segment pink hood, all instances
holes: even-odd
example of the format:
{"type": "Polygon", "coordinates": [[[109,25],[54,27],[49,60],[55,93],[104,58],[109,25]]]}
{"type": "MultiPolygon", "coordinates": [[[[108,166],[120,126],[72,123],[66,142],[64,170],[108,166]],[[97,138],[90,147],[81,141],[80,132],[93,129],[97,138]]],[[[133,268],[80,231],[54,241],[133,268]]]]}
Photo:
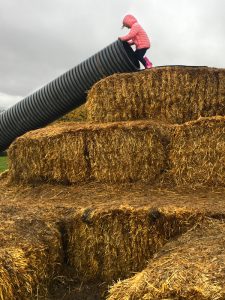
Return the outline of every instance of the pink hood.
{"type": "Polygon", "coordinates": [[[130,30],[128,34],[124,36],[120,37],[120,40],[125,41],[127,41],[130,45],[135,44],[137,49],[141,49],[145,48],[146,49],[150,48],[150,41],[146,32],[145,31],[137,21],[137,20],[134,16],[129,14],[130,15],[126,15],[123,20],[123,25],[130,28],[130,30]]]}
{"type": "Polygon", "coordinates": [[[131,28],[133,24],[137,23],[137,19],[132,15],[128,14],[130,15],[126,15],[123,20],[123,25],[128,27],[131,28]]]}

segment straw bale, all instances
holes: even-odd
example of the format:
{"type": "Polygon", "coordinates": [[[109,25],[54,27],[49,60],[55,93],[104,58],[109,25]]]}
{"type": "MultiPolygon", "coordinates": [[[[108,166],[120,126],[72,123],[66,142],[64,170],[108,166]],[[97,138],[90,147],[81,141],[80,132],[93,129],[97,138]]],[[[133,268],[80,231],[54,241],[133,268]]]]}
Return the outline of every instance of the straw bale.
{"type": "Polygon", "coordinates": [[[120,281],[111,287],[107,300],[159,300],[163,299],[180,300],[210,300],[214,299],[221,300],[225,299],[225,256],[224,252],[225,242],[225,226],[224,222],[208,220],[197,226],[173,242],[167,244],[149,263],[147,267],[143,271],[128,279],[120,281]]]}
{"type": "Polygon", "coordinates": [[[83,132],[78,130],[74,132],[63,123],[57,127],[57,125],[30,132],[19,138],[12,144],[8,151],[9,161],[9,180],[13,182],[32,182],[55,181],[63,183],[83,181],[86,177],[87,169],[87,164],[85,156],[85,140],[83,132]]]}
{"type": "Polygon", "coordinates": [[[60,119],[56,121],[56,123],[61,122],[80,122],[84,121],[85,122],[87,118],[87,114],[85,105],[84,104],[79,107],[66,114],[60,118],[60,119]]]}
{"type": "Polygon", "coordinates": [[[79,279],[84,282],[88,281],[111,282],[120,278],[124,278],[132,274],[143,269],[147,264],[148,259],[164,245],[171,238],[184,232],[194,224],[201,216],[200,214],[184,208],[169,207],[160,209],[148,207],[140,209],[135,209],[129,206],[120,206],[122,207],[111,209],[94,209],[91,207],[81,210],[80,213],[76,214],[72,221],[66,225],[66,230],[68,238],[68,255],[69,263],[75,270],[79,279]]]}
{"type": "Polygon", "coordinates": [[[26,220],[19,218],[15,221],[11,220],[9,221],[1,222],[0,241],[1,248],[0,249],[0,300],[9,300],[16,299],[20,300],[31,299],[39,299],[40,295],[44,297],[47,293],[48,286],[58,273],[62,262],[61,243],[61,237],[58,228],[50,222],[38,220],[26,220]]]}
{"type": "Polygon", "coordinates": [[[163,120],[166,122],[174,124],[180,124],[190,120],[197,119],[201,116],[225,115],[225,69],[221,69],[202,67],[195,67],[169,66],[167,67],[160,67],[138,72],[126,74],[115,74],[101,80],[93,86],[89,92],[86,105],[87,111],[87,118],[91,121],[102,122],[143,119],[154,119],[163,120]]]}
{"type": "Polygon", "coordinates": [[[9,177],[12,182],[18,181],[22,182],[51,181],[55,181],[63,183],[73,183],[81,181],[94,180],[110,182],[119,182],[143,180],[144,181],[154,181],[158,175],[162,173],[166,164],[166,152],[165,150],[168,137],[168,128],[162,125],[149,121],[141,121],[137,122],[126,122],[106,124],[70,123],[62,123],[30,132],[17,139],[10,147],[8,152],[9,158],[9,177]]]}
{"type": "Polygon", "coordinates": [[[88,149],[91,168],[91,178],[99,181],[116,182],[131,182],[140,180],[143,181],[154,182],[159,175],[163,172],[166,164],[166,152],[164,143],[166,139],[166,128],[158,124],[149,122],[129,122],[125,123],[115,123],[103,128],[103,124],[102,130],[98,130],[88,138],[88,149]]]}
{"type": "Polygon", "coordinates": [[[169,173],[177,185],[200,185],[225,186],[225,117],[218,117],[201,118],[196,121],[191,121],[179,126],[175,126],[170,147],[169,157],[171,165],[171,169],[169,173]]]}
{"type": "Polygon", "coordinates": [[[0,180],[7,178],[9,171],[8,169],[0,173],[0,180]]]}

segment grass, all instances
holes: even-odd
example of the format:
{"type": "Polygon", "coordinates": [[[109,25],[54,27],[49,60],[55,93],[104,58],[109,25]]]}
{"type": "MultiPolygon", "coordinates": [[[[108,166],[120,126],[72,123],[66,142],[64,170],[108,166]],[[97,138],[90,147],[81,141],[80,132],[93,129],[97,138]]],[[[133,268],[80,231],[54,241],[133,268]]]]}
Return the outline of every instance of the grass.
{"type": "Polygon", "coordinates": [[[7,156],[0,156],[0,173],[4,171],[8,168],[8,161],[7,156]]]}

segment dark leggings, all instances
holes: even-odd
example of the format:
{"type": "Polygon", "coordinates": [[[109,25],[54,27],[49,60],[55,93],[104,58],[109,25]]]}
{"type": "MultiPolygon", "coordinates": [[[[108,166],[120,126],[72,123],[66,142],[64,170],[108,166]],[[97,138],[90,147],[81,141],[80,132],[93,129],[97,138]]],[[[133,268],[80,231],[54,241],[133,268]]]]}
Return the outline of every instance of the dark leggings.
{"type": "Polygon", "coordinates": [[[136,51],[134,52],[137,59],[142,63],[145,68],[146,66],[146,62],[144,58],[144,56],[147,50],[147,48],[142,48],[144,49],[136,49],[136,51]]]}

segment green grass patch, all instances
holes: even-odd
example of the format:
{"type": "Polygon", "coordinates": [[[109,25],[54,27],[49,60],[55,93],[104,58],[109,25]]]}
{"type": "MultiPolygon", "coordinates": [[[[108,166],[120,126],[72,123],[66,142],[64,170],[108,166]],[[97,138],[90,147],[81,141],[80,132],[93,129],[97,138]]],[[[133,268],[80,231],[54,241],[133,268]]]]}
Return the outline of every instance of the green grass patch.
{"type": "Polygon", "coordinates": [[[8,161],[7,156],[0,156],[0,173],[6,170],[7,168],[8,170],[8,161]]]}

